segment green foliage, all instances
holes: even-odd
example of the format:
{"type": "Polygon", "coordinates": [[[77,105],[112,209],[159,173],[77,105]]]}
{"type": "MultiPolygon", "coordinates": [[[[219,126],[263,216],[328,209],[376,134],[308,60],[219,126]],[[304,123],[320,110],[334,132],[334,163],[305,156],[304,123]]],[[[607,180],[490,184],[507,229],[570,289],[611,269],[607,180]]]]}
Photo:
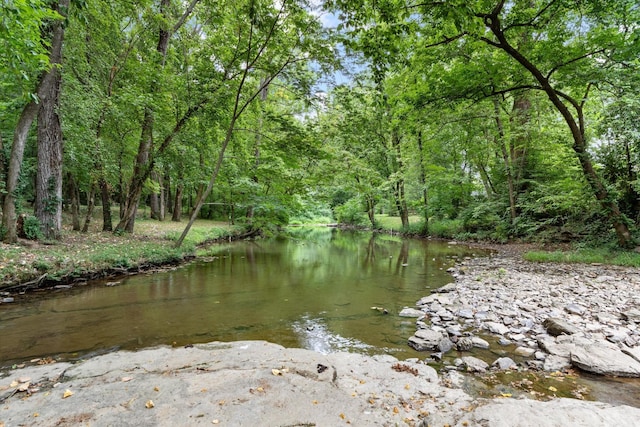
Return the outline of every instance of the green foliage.
{"type": "Polygon", "coordinates": [[[41,225],[39,220],[34,216],[26,216],[24,219],[23,228],[27,239],[32,240],[40,240],[44,237],[41,229],[41,225]]]}
{"type": "Polygon", "coordinates": [[[339,223],[349,225],[360,226],[364,226],[368,223],[368,219],[363,209],[361,200],[357,198],[353,198],[334,209],[335,215],[339,223]]]}

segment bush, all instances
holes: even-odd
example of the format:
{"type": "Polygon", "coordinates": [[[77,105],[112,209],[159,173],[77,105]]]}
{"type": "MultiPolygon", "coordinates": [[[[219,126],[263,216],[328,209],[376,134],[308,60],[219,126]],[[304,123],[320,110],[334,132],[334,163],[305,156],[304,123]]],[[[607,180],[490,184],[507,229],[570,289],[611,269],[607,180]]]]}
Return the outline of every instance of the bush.
{"type": "Polygon", "coordinates": [[[40,240],[44,237],[41,230],[41,225],[38,219],[34,216],[27,216],[24,220],[23,227],[24,233],[27,239],[32,240],[40,240]]]}
{"type": "Polygon", "coordinates": [[[368,223],[368,218],[363,209],[359,200],[354,198],[335,208],[335,216],[339,223],[350,225],[363,226],[368,223]]]}

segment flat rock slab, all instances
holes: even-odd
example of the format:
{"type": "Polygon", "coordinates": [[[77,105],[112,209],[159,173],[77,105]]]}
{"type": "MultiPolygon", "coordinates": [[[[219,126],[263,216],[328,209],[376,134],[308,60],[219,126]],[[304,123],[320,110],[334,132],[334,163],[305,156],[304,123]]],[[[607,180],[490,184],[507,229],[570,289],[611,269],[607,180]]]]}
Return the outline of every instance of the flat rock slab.
{"type": "Polygon", "coordinates": [[[600,345],[593,345],[588,347],[577,347],[572,350],[570,357],[572,365],[588,372],[603,375],[640,378],[640,362],[619,350],[614,349],[600,345]]]}
{"type": "Polygon", "coordinates": [[[579,425],[600,426],[632,426],[640,417],[640,409],[560,398],[546,403],[526,400],[474,400],[462,390],[441,386],[434,369],[421,363],[401,362],[390,356],[369,356],[347,353],[323,355],[309,350],[289,349],[262,341],[199,344],[189,348],[161,347],[134,352],[118,352],[96,357],[74,364],[62,363],[11,370],[0,375],[0,389],[9,390],[14,379],[28,378],[41,389],[30,395],[18,391],[10,396],[0,405],[0,425],[11,426],[111,425],[136,427],[189,425],[264,426],[302,425],[329,426],[349,425],[362,426],[428,425],[469,426],[473,425],[512,426],[517,419],[518,425],[542,427],[579,425]]]}

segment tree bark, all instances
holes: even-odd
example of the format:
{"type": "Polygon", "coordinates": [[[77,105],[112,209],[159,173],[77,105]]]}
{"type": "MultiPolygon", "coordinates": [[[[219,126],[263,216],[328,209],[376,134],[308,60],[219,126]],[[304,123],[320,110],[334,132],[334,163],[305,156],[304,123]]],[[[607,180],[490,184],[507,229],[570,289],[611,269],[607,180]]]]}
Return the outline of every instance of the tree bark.
{"type": "MultiPolygon", "coordinates": [[[[44,237],[48,239],[60,239],[62,226],[62,179],[63,141],[60,120],[58,113],[59,108],[61,77],[59,66],[62,62],[62,49],[64,34],[64,22],[60,20],[52,23],[50,63],[52,67],[46,74],[51,77],[43,80],[42,90],[38,94],[40,98],[40,108],[38,112],[37,153],[37,161],[38,165],[36,180],[35,216],[39,219],[44,237]]],[[[59,0],[56,9],[59,14],[66,17],[69,6],[69,0],[59,0]]]]}
{"type": "Polygon", "coordinates": [[[112,231],[111,199],[109,186],[106,180],[103,175],[98,179],[98,184],[100,188],[101,196],[103,219],[103,226],[102,231],[108,232],[112,231]]]}
{"type": "Polygon", "coordinates": [[[85,218],[84,224],[81,231],[84,233],[87,233],[89,229],[95,205],[95,186],[96,185],[92,184],[87,195],[87,212],[85,218]]]}
{"type": "Polygon", "coordinates": [[[175,194],[173,212],[172,217],[172,221],[177,222],[181,222],[182,208],[183,185],[180,179],[176,186],[176,190],[175,194]]]}
{"type": "Polygon", "coordinates": [[[424,225],[424,232],[428,234],[429,226],[429,221],[428,198],[427,181],[424,160],[423,144],[422,135],[422,131],[418,131],[417,136],[417,140],[419,157],[420,182],[422,187],[423,207],[423,212],[425,224],[424,225]]]}
{"type": "Polygon", "coordinates": [[[4,186],[6,182],[5,158],[3,139],[1,133],[0,135],[0,191],[0,207],[3,207],[4,203],[4,186]]]}

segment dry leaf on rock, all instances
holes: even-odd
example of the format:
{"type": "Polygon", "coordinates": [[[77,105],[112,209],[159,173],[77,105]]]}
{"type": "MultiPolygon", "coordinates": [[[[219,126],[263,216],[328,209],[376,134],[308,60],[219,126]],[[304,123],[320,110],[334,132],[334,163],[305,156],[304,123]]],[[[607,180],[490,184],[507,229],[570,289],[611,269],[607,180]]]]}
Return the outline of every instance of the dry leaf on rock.
{"type": "Polygon", "coordinates": [[[63,394],[63,398],[67,398],[73,395],[74,394],[71,390],[67,389],[63,394]]]}
{"type": "Polygon", "coordinates": [[[148,409],[150,409],[154,407],[155,405],[152,400],[148,400],[145,404],[145,407],[148,409]]]}

